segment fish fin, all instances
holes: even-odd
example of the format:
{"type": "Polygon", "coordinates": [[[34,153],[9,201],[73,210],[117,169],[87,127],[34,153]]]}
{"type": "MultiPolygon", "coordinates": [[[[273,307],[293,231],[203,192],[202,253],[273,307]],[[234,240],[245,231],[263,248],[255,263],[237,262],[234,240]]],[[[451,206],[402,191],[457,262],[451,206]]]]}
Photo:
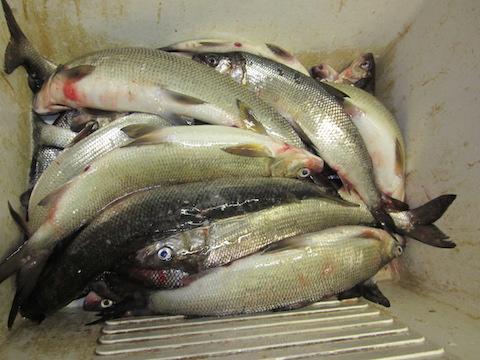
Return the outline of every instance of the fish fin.
{"type": "Polygon", "coordinates": [[[30,238],[31,233],[27,222],[24,217],[14,210],[9,201],[8,204],[9,211],[11,215],[15,221],[26,235],[30,238]]]}
{"type": "MultiPolygon", "coordinates": [[[[65,68],[64,66],[60,65],[55,73],[57,75],[66,78],[70,81],[78,81],[89,75],[94,71],[96,67],[92,65],[81,65],[71,68],[65,68]]],[[[93,112],[98,111],[95,109],[91,109],[93,112]]]]}
{"type": "Polygon", "coordinates": [[[399,232],[393,220],[389,214],[384,207],[376,207],[378,208],[373,208],[369,209],[376,222],[396,240],[395,233],[399,232]]]}
{"type": "Polygon", "coordinates": [[[285,251],[286,250],[301,249],[305,248],[305,246],[300,239],[296,236],[291,236],[293,237],[286,238],[271,244],[270,244],[262,250],[262,254],[285,251]]]}
{"type": "Polygon", "coordinates": [[[400,211],[406,211],[410,208],[408,204],[400,200],[394,198],[387,195],[383,194],[385,200],[384,200],[386,208],[388,209],[400,211]]]}
{"type": "Polygon", "coordinates": [[[242,118],[243,124],[243,128],[249,130],[254,131],[261,134],[267,134],[267,132],[262,124],[258,120],[255,114],[251,108],[245,103],[238,99],[237,100],[237,106],[240,112],[242,118]]]}
{"type": "Polygon", "coordinates": [[[11,329],[15,320],[15,319],[18,314],[20,306],[19,301],[17,294],[14,297],[9,314],[7,322],[7,325],[8,329],[11,329]]]}
{"type": "Polygon", "coordinates": [[[273,159],[274,155],[270,149],[264,145],[258,144],[252,143],[254,144],[245,144],[223,148],[222,150],[228,153],[242,156],[257,157],[268,157],[273,159]]]}
{"type": "Polygon", "coordinates": [[[84,139],[98,128],[98,124],[96,121],[92,120],[85,124],[85,125],[81,131],[76,135],[68,145],[67,147],[71,147],[78,143],[79,142],[84,139]]]}
{"type": "Polygon", "coordinates": [[[52,191],[41,200],[39,201],[38,206],[48,206],[66,191],[70,185],[70,184],[73,180],[73,179],[61,185],[56,189],[52,191]]]}
{"type": "Polygon", "coordinates": [[[274,312],[287,311],[296,310],[312,304],[312,302],[310,301],[300,301],[283,306],[271,310],[274,312]]]}
{"type": "Polygon", "coordinates": [[[20,269],[23,264],[23,259],[26,252],[26,246],[24,246],[28,243],[28,239],[27,242],[25,242],[21,245],[3,261],[0,265],[0,284],[13,274],[20,269]]]}
{"type": "Polygon", "coordinates": [[[84,108],[80,108],[81,111],[86,114],[96,117],[105,117],[112,118],[118,113],[115,111],[105,110],[93,108],[85,107],[84,108]]]}
{"type": "Polygon", "coordinates": [[[368,300],[386,307],[390,307],[390,303],[387,297],[384,296],[373,277],[369,279],[356,285],[352,288],[348,290],[342,292],[337,295],[338,300],[351,299],[349,298],[363,297],[368,300]]]}
{"type": "Polygon", "coordinates": [[[33,188],[30,188],[20,195],[20,201],[21,205],[25,208],[28,208],[28,206],[33,188]]]}
{"type": "Polygon", "coordinates": [[[282,48],[276,45],[265,43],[267,44],[265,44],[268,48],[275,56],[286,59],[294,59],[294,56],[290,53],[282,48]]]}
{"type": "Polygon", "coordinates": [[[322,173],[317,173],[310,176],[311,181],[320,187],[326,198],[334,200],[340,202],[340,203],[351,204],[350,202],[344,200],[340,195],[337,190],[334,183],[330,180],[322,173]]]}
{"type": "Polygon", "coordinates": [[[443,195],[436,198],[417,208],[408,211],[408,216],[412,223],[410,228],[406,229],[397,229],[399,234],[412,238],[429,245],[442,248],[453,248],[457,245],[448,239],[450,238],[433,224],[433,223],[441,217],[456,198],[456,195],[449,194],[451,195],[443,195]]]}
{"type": "Polygon", "coordinates": [[[162,89],[162,93],[163,92],[167,95],[174,101],[180,104],[185,105],[198,105],[205,104],[206,102],[200,99],[190,96],[166,89],[162,89]]]}
{"type": "Polygon", "coordinates": [[[4,70],[7,74],[11,74],[17,67],[22,65],[26,60],[22,53],[21,44],[22,43],[28,42],[28,40],[16,21],[16,20],[10,7],[6,0],[2,0],[2,5],[4,12],[5,17],[9,31],[11,35],[10,41],[7,47],[5,55],[5,59],[4,70]]]}
{"type": "Polygon", "coordinates": [[[338,99],[338,100],[342,100],[345,98],[349,98],[349,96],[343,92],[330,85],[326,82],[317,82],[319,85],[331,95],[338,99]]]}
{"type": "Polygon", "coordinates": [[[146,135],[155,131],[162,128],[162,126],[145,124],[133,124],[123,127],[121,130],[132,139],[136,139],[142,136],[146,135]]]}

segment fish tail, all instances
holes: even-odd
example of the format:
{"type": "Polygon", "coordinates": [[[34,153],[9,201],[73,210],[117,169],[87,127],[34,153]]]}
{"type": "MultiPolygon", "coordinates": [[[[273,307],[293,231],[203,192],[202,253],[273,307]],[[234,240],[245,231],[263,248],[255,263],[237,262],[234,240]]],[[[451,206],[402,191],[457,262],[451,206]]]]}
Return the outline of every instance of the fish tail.
{"type": "Polygon", "coordinates": [[[26,58],[23,50],[21,44],[27,44],[29,43],[25,35],[14,18],[13,13],[11,9],[6,0],[2,0],[2,5],[4,12],[5,17],[9,31],[11,36],[10,41],[8,45],[6,50],[5,57],[4,69],[7,74],[11,73],[18,67],[22,65],[26,62],[26,58]]]}
{"type": "Polygon", "coordinates": [[[369,209],[372,215],[379,225],[386,231],[394,238],[395,238],[394,234],[397,233],[397,228],[394,221],[390,215],[386,210],[386,209],[382,207],[378,207],[378,208],[369,209]]]}
{"type": "Polygon", "coordinates": [[[411,222],[411,226],[407,229],[398,229],[398,232],[402,235],[412,238],[429,245],[442,248],[453,248],[457,245],[454,242],[450,241],[448,236],[446,235],[437,227],[433,223],[441,217],[455,199],[457,195],[453,195],[443,195],[436,198],[417,208],[408,211],[408,216],[411,222]]]}
{"type": "Polygon", "coordinates": [[[30,232],[27,221],[24,218],[24,217],[14,210],[9,201],[8,203],[9,211],[11,215],[15,221],[26,235],[27,235],[29,238],[31,233],[30,232]]]}
{"type": "Polygon", "coordinates": [[[33,92],[38,92],[44,82],[56,68],[55,64],[40,54],[36,48],[34,48],[20,28],[15,18],[11,9],[6,0],[1,0],[7,25],[11,36],[5,52],[4,69],[5,73],[10,74],[19,66],[23,66],[26,70],[29,76],[29,85],[33,92]]]}
{"type": "Polygon", "coordinates": [[[0,264],[0,284],[16,272],[22,267],[23,263],[24,256],[26,252],[26,242],[21,245],[10,255],[0,264]]]}

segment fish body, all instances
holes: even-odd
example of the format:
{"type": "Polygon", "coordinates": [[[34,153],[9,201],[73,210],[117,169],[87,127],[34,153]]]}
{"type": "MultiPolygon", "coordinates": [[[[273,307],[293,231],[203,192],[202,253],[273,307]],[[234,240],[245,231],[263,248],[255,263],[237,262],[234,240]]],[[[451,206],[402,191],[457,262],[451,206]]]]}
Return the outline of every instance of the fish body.
{"type": "MultiPolygon", "coordinates": [[[[179,233],[152,243],[137,252],[134,263],[138,266],[153,269],[180,269],[193,273],[228,264],[238,259],[258,251],[287,238],[343,225],[358,225],[373,226],[376,221],[365,207],[353,207],[320,198],[311,198],[272,207],[241,216],[215,221],[206,226],[179,233]]],[[[440,197],[413,211],[396,212],[391,215],[400,234],[411,236],[425,242],[428,237],[430,242],[437,241],[446,246],[451,246],[449,242],[445,241],[447,237],[432,224],[448,208],[451,199],[440,197]],[[435,213],[434,217],[429,216],[435,213]]]]}
{"type": "Polygon", "coordinates": [[[298,147],[303,147],[301,140],[284,118],[270,106],[233,81],[200,64],[164,51],[145,48],[114,48],[91,53],[68,62],[56,71],[44,84],[40,92],[35,95],[33,110],[41,115],[69,108],[84,109],[96,109],[119,112],[145,112],[161,115],[168,118],[173,115],[191,117],[210,123],[232,126],[265,132],[271,136],[298,147]]]}
{"type": "Polygon", "coordinates": [[[348,95],[343,102],[343,106],[351,117],[355,125],[359,131],[364,141],[373,164],[373,168],[376,183],[381,191],[385,194],[399,200],[404,201],[405,197],[405,171],[406,165],[405,144],[401,131],[395,118],[391,112],[375,97],[362,89],[349,85],[333,83],[327,84],[343,92],[348,95]]]}
{"type": "Polygon", "coordinates": [[[401,253],[402,249],[388,233],[382,230],[365,227],[346,227],[334,228],[293,238],[285,248],[252,255],[236,261],[228,266],[211,269],[188,285],[178,289],[149,292],[146,300],[150,311],[159,314],[178,314],[204,316],[217,316],[259,312],[287,307],[294,304],[319,301],[325,296],[333,295],[350,288],[363,281],[372,277],[382,267],[401,253]]]}
{"type": "MultiPolygon", "coordinates": [[[[81,173],[42,200],[40,205],[48,206],[45,219],[32,236],[11,255],[0,264],[0,282],[18,271],[17,277],[18,289],[15,303],[21,303],[32,289],[43,266],[56,245],[63,239],[84,225],[95,213],[114,200],[131,192],[143,188],[160,185],[171,185],[196,181],[232,177],[307,177],[322,170],[323,160],[305,150],[297,148],[269,137],[251,131],[228,127],[211,125],[195,127],[195,136],[191,135],[193,127],[164,127],[164,139],[154,139],[159,142],[154,144],[136,143],[140,138],[125,147],[113,149],[89,165],[81,173]],[[183,131],[188,139],[181,144],[168,143],[169,128],[176,132],[183,131]],[[226,142],[220,134],[235,132],[235,142],[226,142]]],[[[32,221],[35,221],[36,213],[32,213],[32,221]]]]}
{"type": "Polygon", "coordinates": [[[217,54],[211,53],[196,55],[194,59],[204,63],[230,76],[234,75],[239,82],[247,87],[258,96],[273,106],[297,128],[307,142],[312,144],[315,150],[340,177],[344,185],[357,192],[380,224],[393,233],[394,223],[385,211],[386,199],[377,187],[374,176],[373,165],[362,137],[351,118],[342,106],[337,98],[332,95],[317,81],[280,64],[251,54],[236,52],[237,53],[217,54]],[[242,76],[237,76],[240,71],[242,76]]]}
{"type": "Polygon", "coordinates": [[[156,115],[139,113],[134,113],[117,119],[113,122],[103,127],[67,149],[57,156],[56,161],[51,163],[45,170],[43,175],[39,179],[30,197],[29,208],[30,227],[32,231],[36,231],[46,216],[47,210],[45,206],[39,205],[40,201],[50,193],[80,173],[95,160],[112,150],[127,144],[133,140],[121,129],[128,125],[137,124],[164,126],[172,125],[164,119],[156,115]]]}
{"type": "Polygon", "coordinates": [[[242,41],[235,41],[219,39],[198,39],[179,42],[159,49],[162,50],[175,53],[190,58],[194,54],[209,52],[213,52],[220,53],[240,51],[253,54],[280,63],[304,74],[309,75],[308,70],[290,53],[276,45],[270,44],[258,44],[242,41]]]}
{"type": "Polygon", "coordinates": [[[23,307],[25,313],[50,313],[65,305],[81,293],[88,283],[103,272],[109,270],[154,239],[162,238],[179,231],[183,231],[208,224],[215,219],[239,215],[291,201],[297,202],[304,198],[323,196],[321,190],[312,182],[282,178],[237,178],[235,179],[220,179],[202,182],[150,188],[134,192],[113,202],[96,215],[75,237],[56,260],[48,264],[40,279],[37,287],[23,307]]]}

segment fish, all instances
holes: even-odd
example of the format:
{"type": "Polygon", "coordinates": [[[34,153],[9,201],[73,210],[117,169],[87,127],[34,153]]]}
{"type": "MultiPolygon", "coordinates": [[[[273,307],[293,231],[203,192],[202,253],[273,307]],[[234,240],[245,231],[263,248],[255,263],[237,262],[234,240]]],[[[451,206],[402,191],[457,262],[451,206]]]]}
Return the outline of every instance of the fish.
{"type": "Polygon", "coordinates": [[[9,31],[11,36],[5,52],[4,69],[5,73],[10,74],[18,67],[22,66],[26,69],[29,79],[28,83],[33,92],[38,92],[43,84],[57,68],[57,64],[52,61],[41,54],[32,46],[19,26],[15,18],[11,9],[6,0],[2,0],[2,6],[9,31]]]}
{"type": "Polygon", "coordinates": [[[190,117],[209,123],[238,127],[266,134],[297,147],[304,147],[302,141],[289,124],[278,112],[231,79],[223,76],[209,68],[185,58],[163,51],[137,47],[127,47],[102,50],[79,57],[59,67],[43,85],[41,90],[34,97],[33,110],[39,114],[47,114],[70,108],[75,108],[88,113],[91,109],[120,112],[143,112],[157,114],[169,119],[173,115],[190,117]]]}
{"type": "Polygon", "coordinates": [[[148,309],[155,314],[177,314],[197,316],[219,316],[254,313],[282,308],[301,303],[306,304],[321,300],[325,296],[333,295],[350,288],[362,281],[370,278],[380,269],[393,259],[401,255],[404,250],[392,236],[382,229],[353,226],[342,226],[287,239],[275,249],[261,253],[256,253],[236,261],[227,266],[210,269],[192,279],[187,286],[171,290],[145,291],[144,297],[148,309]]]}
{"type": "Polygon", "coordinates": [[[307,144],[311,144],[316,152],[339,176],[343,184],[349,191],[357,193],[380,224],[391,233],[395,232],[393,221],[387,213],[386,208],[395,208],[390,199],[382,194],[375,181],[373,165],[366,146],[357,128],[337,97],[331,94],[333,93],[343,98],[348,95],[338,91],[333,91],[331,87],[326,88],[322,83],[278,63],[247,53],[236,52],[219,54],[213,53],[200,54],[194,55],[194,59],[235,78],[258,96],[276,108],[292,125],[296,129],[307,144]],[[241,72],[241,78],[237,75],[241,72]]]}
{"type": "Polygon", "coordinates": [[[403,136],[397,121],[391,112],[384,106],[382,102],[372,95],[362,89],[349,85],[334,83],[327,83],[326,86],[330,86],[349,95],[343,101],[343,105],[347,112],[351,117],[354,123],[361,135],[364,141],[373,164],[373,170],[376,184],[381,192],[389,197],[403,201],[405,200],[405,191],[406,163],[405,144],[403,136]]]}
{"type": "Polygon", "coordinates": [[[196,182],[185,184],[156,187],[136,191],[114,201],[98,213],[77,233],[58,257],[51,259],[40,276],[38,284],[26,301],[22,303],[21,311],[24,316],[37,318],[42,314],[49,314],[67,304],[82,292],[88,283],[105,271],[109,270],[146,245],[148,241],[178,232],[205,225],[214,219],[238,215],[292,201],[296,202],[306,198],[323,196],[321,189],[312,182],[286,178],[232,178],[196,182]]]}
{"type": "Polygon", "coordinates": [[[29,208],[30,225],[31,231],[36,231],[45,218],[47,209],[39,204],[47,195],[61,186],[83,171],[89,165],[98,158],[112,150],[130,143],[133,140],[121,129],[129,125],[135,124],[140,125],[172,126],[170,122],[157,115],[140,113],[132,113],[119,118],[80,141],[73,146],[66,149],[56,157],[56,161],[50,164],[45,170],[38,180],[31,194],[28,208],[29,208]]]}
{"type": "MultiPolygon", "coordinates": [[[[247,214],[215,221],[205,226],[171,235],[167,238],[154,242],[137,251],[133,261],[136,266],[151,269],[179,269],[191,273],[201,272],[207,269],[225,265],[250,254],[261,250],[284,239],[337,226],[348,225],[359,225],[374,226],[375,220],[365,207],[346,206],[326,198],[312,198],[279,205],[247,214]]],[[[452,195],[443,195],[413,210],[391,213],[399,234],[410,237],[431,245],[450,248],[456,245],[433,224],[446,210],[454,199],[452,195]]],[[[397,236],[398,241],[404,240],[397,236]]]]}
{"type": "Polygon", "coordinates": [[[77,135],[77,134],[69,129],[55,125],[49,124],[42,119],[34,113],[32,117],[33,121],[33,138],[36,146],[43,147],[53,147],[57,148],[62,149],[69,146],[77,135]]]}
{"type": "MultiPolygon", "coordinates": [[[[247,130],[223,126],[206,125],[196,127],[192,133],[192,127],[180,126],[163,128],[163,137],[154,138],[157,143],[145,143],[141,137],[123,147],[114,149],[93,162],[79,174],[43,199],[39,205],[47,207],[46,218],[30,238],[0,264],[0,283],[17,271],[17,293],[13,303],[20,304],[31,291],[42,268],[55,247],[65,238],[81,227],[98,211],[112,201],[135,190],[156,185],[168,185],[220,178],[233,177],[293,177],[308,178],[310,174],[320,172],[323,167],[323,160],[305,150],[297,148],[264,135],[247,130]],[[182,143],[172,143],[167,139],[174,133],[184,138],[182,143]]],[[[41,216],[33,211],[31,221],[36,222],[35,216],[41,216]]]]}
{"type": "Polygon", "coordinates": [[[338,72],[328,64],[322,64],[314,66],[310,69],[310,73],[313,78],[321,81],[352,85],[362,89],[374,95],[375,91],[375,63],[373,53],[367,53],[362,55],[356,59],[346,68],[342,72],[338,72]]]}
{"type": "Polygon", "coordinates": [[[253,54],[280,63],[308,76],[309,72],[295,56],[277,45],[265,43],[264,44],[241,41],[237,41],[221,39],[200,39],[196,40],[190,40],[179,42],[164,47],[158,48],[161,50],[178,54],[190,58],[194,54],[209,52],[223,53],[228,52],[240,51],[253,54]]]}

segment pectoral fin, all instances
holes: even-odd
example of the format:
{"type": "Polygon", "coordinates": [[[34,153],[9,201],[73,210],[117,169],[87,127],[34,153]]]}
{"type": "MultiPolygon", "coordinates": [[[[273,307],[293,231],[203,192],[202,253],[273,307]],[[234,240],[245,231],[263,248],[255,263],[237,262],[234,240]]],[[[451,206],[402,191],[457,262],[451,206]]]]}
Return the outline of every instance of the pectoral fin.
{"type": "Polygon", "coordinates": [[[263,134],[267,134],[267,133],[264,127],[258,120],[255,114],[248,105],[241,101],[242,100],[237,100],[237,106],[238,106],[243,123],[243,128],[249,130],[259,133],[263,134]]]}
{"type": "Polygon", "coordinates": [[[236,146],[229,147],[221,149],[231,154],[243,156],[256,157],[266,157],[273,158],[274,156],[271,150],[267,147],[263,145],[259,144],[244,144],[236,146]]]}

